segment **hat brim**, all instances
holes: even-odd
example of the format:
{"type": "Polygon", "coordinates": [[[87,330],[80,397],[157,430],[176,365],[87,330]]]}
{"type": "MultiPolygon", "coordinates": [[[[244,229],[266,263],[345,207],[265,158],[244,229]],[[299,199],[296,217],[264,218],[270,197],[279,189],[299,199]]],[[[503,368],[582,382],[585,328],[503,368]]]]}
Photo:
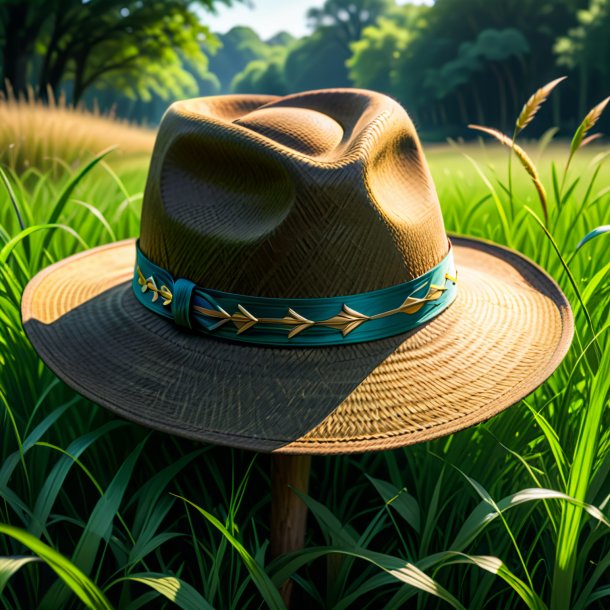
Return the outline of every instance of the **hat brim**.
{"type": "Polygon", "coordinates": [[[39,273],[26,287],[21,303],[25,331],[44,362],[66,383],[87,398],[139,424],[197,440],[261,451],[322,454],[390,449],[446,435],[488,419],[532,392],[550,376],[567,352],[573,335],[573,319],[569,303],[556,283],[542,269],[517,252],[477,239],[452,237],[459,278],[457,299],[447,310],[417,330],[395,337],[361,344],[308,348],[286,348],[251,346],[182,331],[173,322],[151,313],[137,301],[130,288],[136,249],[134,239],[110,244],[64,259],[39,273]]]}

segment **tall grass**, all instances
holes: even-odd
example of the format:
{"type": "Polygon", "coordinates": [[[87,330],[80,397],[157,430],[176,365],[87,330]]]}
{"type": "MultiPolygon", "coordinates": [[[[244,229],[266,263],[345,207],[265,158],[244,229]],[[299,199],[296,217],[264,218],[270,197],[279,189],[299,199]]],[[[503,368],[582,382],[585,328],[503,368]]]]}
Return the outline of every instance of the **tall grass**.
{"type": "Polygon", "coordinates": [[[116,147],[118,155],[129,157],[149,154],[153,144],[155,135],[153,130],[118,121],[109,115],[70,106],[62,95],[57,100],[50,90],[48,96],[49,102],[45,105],[30,91],[26,98],[18,99],[9,91],[8,97],[0,97],[0,162],[12,169],[21,172],[28,168],[44,170],[67,164],[74,166],[95,152],[110,147],[116,147]]]}
{"type": "Polygon", "coordinates": [[[88,158],[77,167],[63,166],[59,177],[32,167],[20,172],[6,165],[0,189],[0,604],[4,609],[31,608],[282,608],[276,587],[292,575],[296,608],[371,608],[566,609],[605,608],[609,602],[610,394],[610,267],[609,250],[610,198],[605,149],[597,145],[570,152],[568,145],[548,144],[550,136],[537,145],[521,143],[547,193],[545,219],[531,174],[515,164],[508,176],[506,149],[487,144],[429,149],[428,154],[448,229],[509,244],[536,260],[559,281],[574,306],[577,337],[564,363],[542,387],[516,406],[488,422],[443,439],[391,452],[313,459],[310,495],[302,497],[311,514],[305,550],[268,561],[269,457],[202,445],[146,430],[116,418],[70,391],[41,364],[24,337],[19,314],[19,296],[29,277],[48,264],[81,249],[136,234],[147,162],[118,163],[115,153],[88,158]]]}

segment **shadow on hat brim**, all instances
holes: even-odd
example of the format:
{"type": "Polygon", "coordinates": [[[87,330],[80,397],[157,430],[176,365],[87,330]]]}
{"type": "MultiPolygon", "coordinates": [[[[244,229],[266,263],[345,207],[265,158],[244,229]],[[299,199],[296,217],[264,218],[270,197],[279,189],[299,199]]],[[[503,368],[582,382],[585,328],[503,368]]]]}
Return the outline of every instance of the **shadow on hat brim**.
{"type": "Polygon", "coordinates": [[[327,454],[389,449],[429,440],[484,421],[528,395],[551,375],[567,352],[573,335],[573,319],[569,303],[557,285],[542,269],[518,253],[482,240],[452,237],[459,278],[457,300],[442,314],[417,330],[388,339],[352,345],[309,348],[257,347],[181,331],[173,322],[150,313],[132,295],[131,282],[136,251],[133,239],[107,245],[65,259],[40,272],[27,286],[21,302],[25,332],[45,363],[67,384],[86,397],[120,415],[146,426],[201,441],[260,451],[327,454]]]}

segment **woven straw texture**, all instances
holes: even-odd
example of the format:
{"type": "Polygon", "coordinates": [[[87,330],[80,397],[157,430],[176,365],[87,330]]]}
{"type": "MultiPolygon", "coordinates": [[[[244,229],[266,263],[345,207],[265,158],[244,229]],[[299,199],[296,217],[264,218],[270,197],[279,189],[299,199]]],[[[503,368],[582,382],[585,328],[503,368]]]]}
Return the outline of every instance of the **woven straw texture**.
{"type": "Polygon", "coordinates": [[[176,103],[166,112],[158,133],[143,202],[140,244],[145,256],[177,277],[187,277],[197,284],[229,292],[270,297],[322,297],[370,291],[405,282],[421,275],[439,263],[447,253],[447,242],[438,200],[415,129],[404,109],[389,97],[362,90],[323,90],[276,99],[258,96],[221,96],[176,103]]]}
{"type": "Polygon", "coordinates": [[[452,239],[459,272],[459,294],[456,302],[437,318],[415,332],[369,343],[317,348],[256,348],[183,332],[170,321],[152,314],[138,303],[130,290],[135,248],[133,242],[122,242],[77,255],[46,269],[29,285],[23,299],[24,327],[42,357],[64,381],[95,402],[141,424],[204,441],[266,451],[305,453],[330,453],[392,448],[441,436],[489,418],[531,392],[551,374],[567,351],[572,335],[572,314],[560,290],[544,272],[518,255],[478,240],[452,239]]]}
{"type": "MultiPolygon", "coordinates": [[[[140,305],[130,289],[136,250],[132,240],[111,244],[69,258],[42,271],[27,285],[22,304],[24,328],[41,357],[63,380],[91,400],[144,425],[204,441],[258,450],[297,453],[332,453],[387,449],[431,439],[483,421],[530,393],[552,373],[566,353],[574,331],[570,306],[555,282],[535,264],[515,252],[484,241],[456,237],[452,239],[458,275],[458,298],[445,312],[413,332],[363,344],[308,348],[255,347],[184,331],[140,305]]],[[[140,244],[146,256],[175,275],[213,289],[270,297],[323,297],[375,290],[416,278],[437,264],[447,254],[447,239],[437,198],[413,124],[399,104],[382,95],[362,90],[326,90],[279,98],[264,96],[223,96],[176,103],[166,113],[157,138],[144,198],[140,244]]]]}

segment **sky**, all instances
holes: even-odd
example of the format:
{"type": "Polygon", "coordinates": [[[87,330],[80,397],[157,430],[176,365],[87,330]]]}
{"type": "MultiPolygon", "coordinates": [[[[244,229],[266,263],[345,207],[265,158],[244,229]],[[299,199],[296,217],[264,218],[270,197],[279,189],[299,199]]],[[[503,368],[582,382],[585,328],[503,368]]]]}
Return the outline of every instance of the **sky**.
{"type": "MultiPolygon", "coordinates": [[[[217,5],[217,16],[206,12],[203,17],[203,22],[210,27],[213,32],[223,33],[236,25],[249,25],[265,40],[280,31],[287,31],[297,37],[303,36],[309,32],[306,23],[306,13],[309,8],[323,5],[325,0],[248,0],[244,3],[237,3],[229,8],[223,5],[217,5]]],[[[431,4],[432,0],[420,0],[412,3],[422,3],[431,4]]],[[[404,4],[405,0],[399,0],[397,4],[404,4]]]]}

